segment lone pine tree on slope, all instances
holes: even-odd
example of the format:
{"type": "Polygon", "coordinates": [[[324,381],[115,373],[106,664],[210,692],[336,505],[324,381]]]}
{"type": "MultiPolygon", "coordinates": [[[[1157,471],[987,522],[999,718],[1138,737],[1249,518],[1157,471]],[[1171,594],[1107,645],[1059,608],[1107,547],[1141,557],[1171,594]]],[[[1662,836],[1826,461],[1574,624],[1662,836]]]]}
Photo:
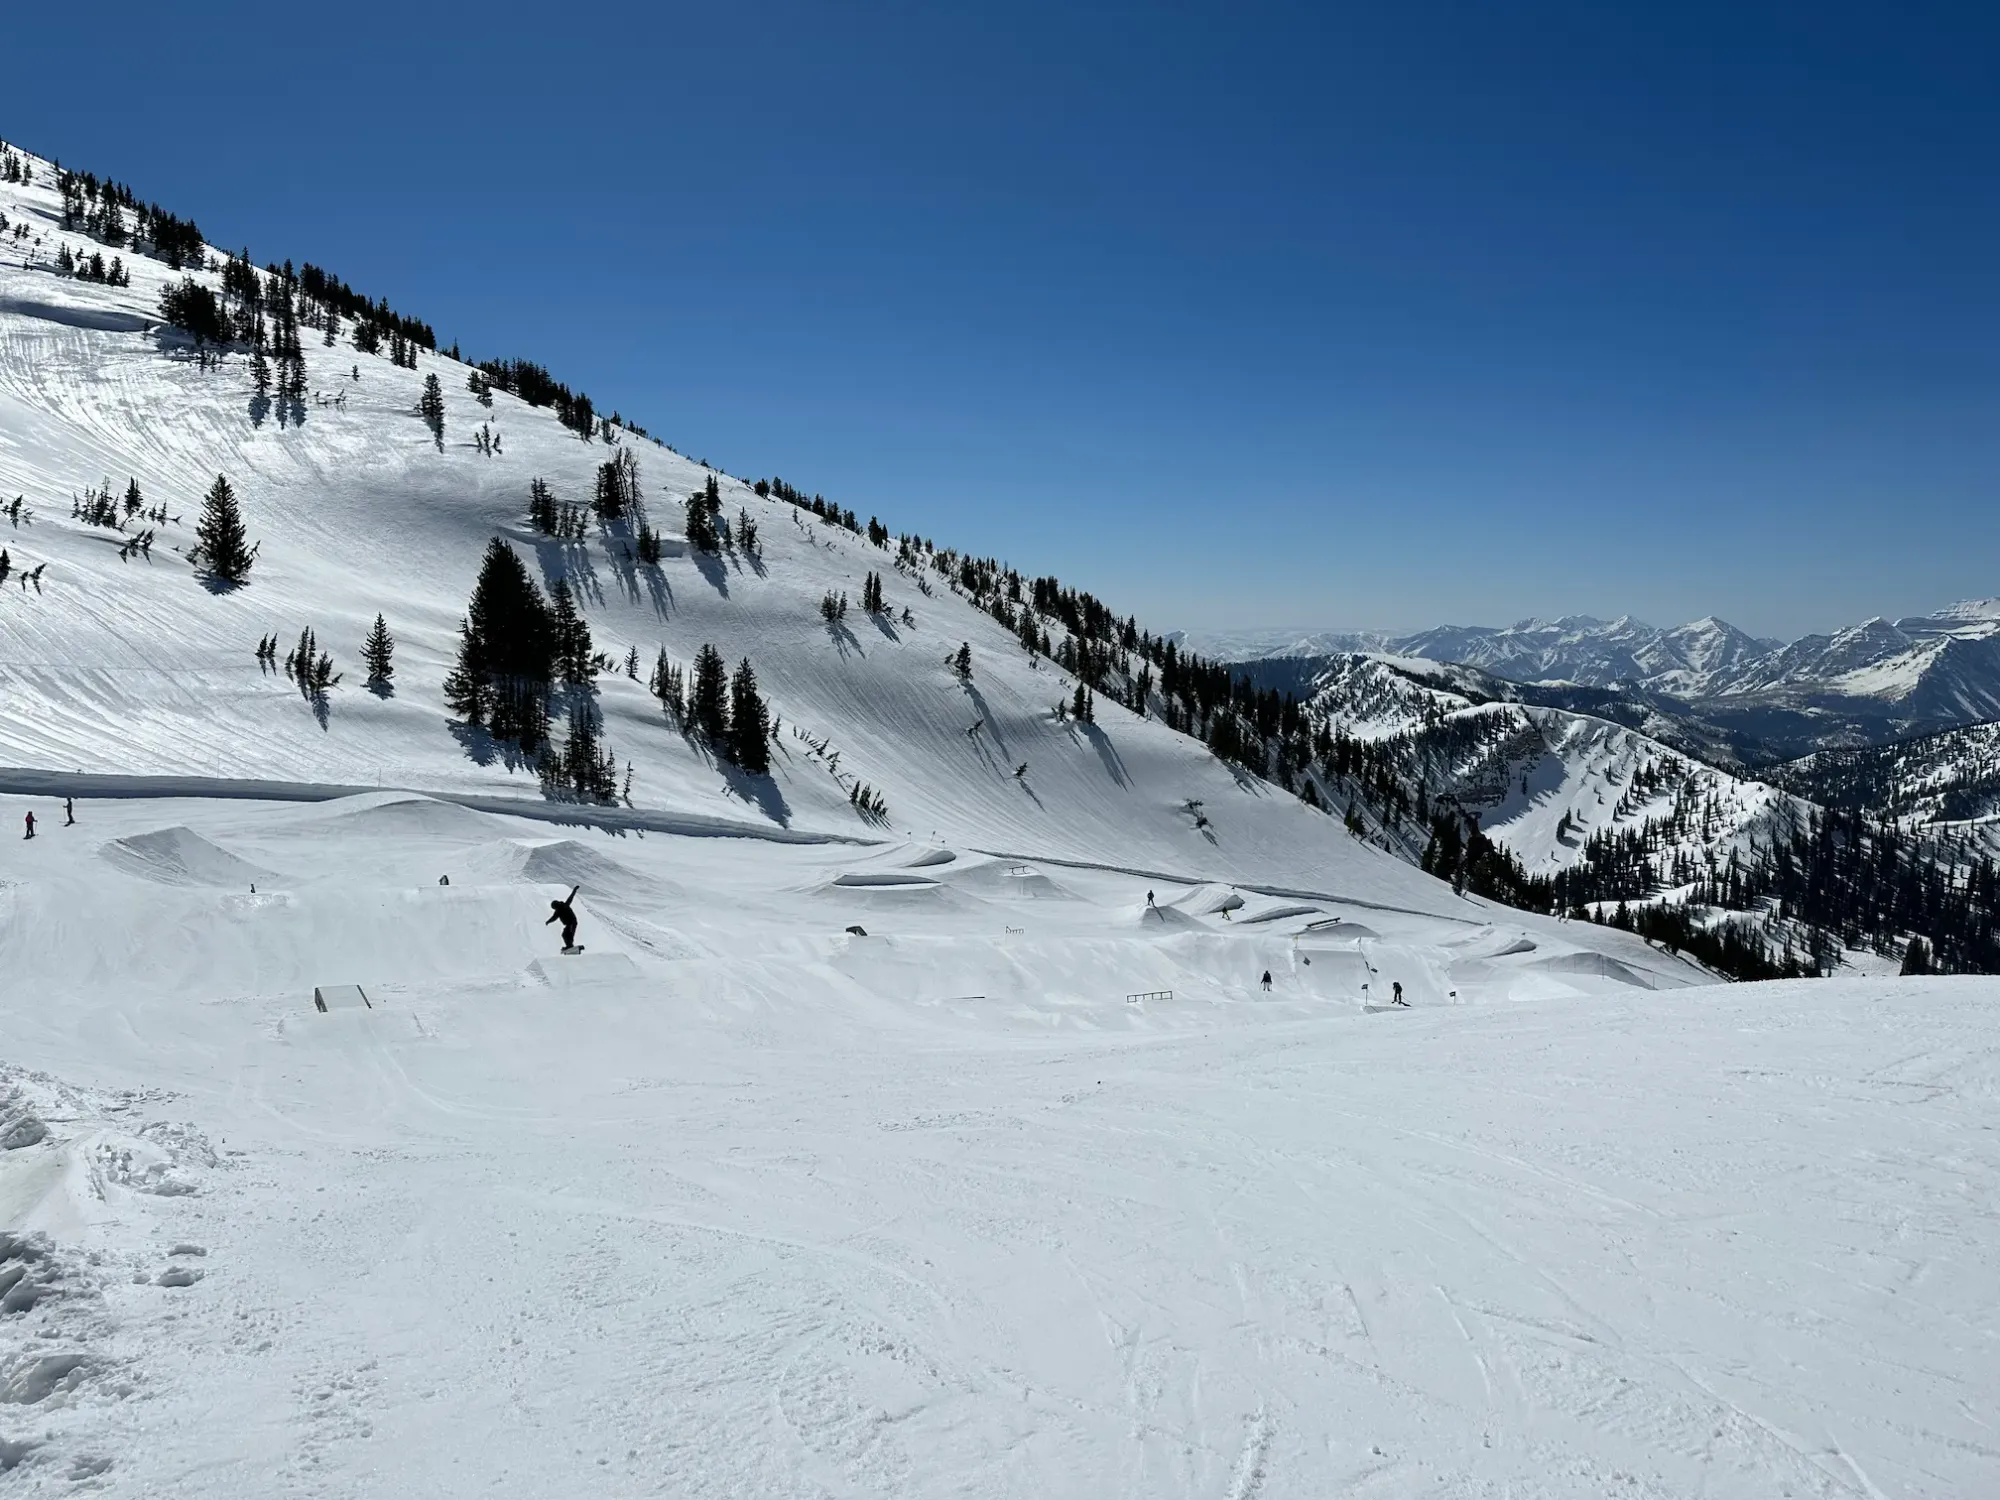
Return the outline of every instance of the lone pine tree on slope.
{"type": "Polygon", "coordinates": [[[744,657],[731,683],[730,728],[732,741],[731,756],[744,772],[754,775],[766,774],[770,768],[769,736],[770,726],[767,710],[761,698],[750,659],[744,657]]]}
{"type": "Polygon", "coordinates": [[[211,577],[233,585],[242,583],[250,572],[253,560],[233,490],[225,476],[219,475],[205,497],[201,516],[196,529],[200,555],[211,577]]]}
{"type": "Polygon", "coordinates": [[[367,681],[372,684],[387,684],[394,676],[393,653],[395,643],[382,616],[379,612],[363,646],[362,655],[368,674],[367,681]]]}
{"type": "Polygon", "coordinates": [[[419,405],[419,413],[432,432],[438,451],[442,453],[445,417],[444,400],[440,383],[436,373],[427,375],[419,405]]]}

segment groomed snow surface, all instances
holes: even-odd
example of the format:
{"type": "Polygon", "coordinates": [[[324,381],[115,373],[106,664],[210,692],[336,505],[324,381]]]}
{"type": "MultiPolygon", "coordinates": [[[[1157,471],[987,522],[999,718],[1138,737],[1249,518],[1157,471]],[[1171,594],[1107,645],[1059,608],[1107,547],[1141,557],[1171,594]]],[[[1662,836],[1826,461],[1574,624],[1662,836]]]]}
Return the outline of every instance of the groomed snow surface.
{"type": "Polygon", "coordinates": [[[85,801],[73,828],[45,801],[38,838],[0,844],[0,1094],[0,1307],[0,1493],[144,1496],[1063,1496],[1960,1497],[2000,1493],[1995,1407],[1996,996],[1991,982],[1935,980],[1717,986],[1624,935],[1470,906],[1450,916],[1134,876],[929,844],[799,846],[507,817],[404,793],[304,803],[162,798],[85,801]],[[584,955],[560,957],[545,903],[579,882],[584,955]],[[352,984],[368,1003],[315,1010],[314,987],[352,984]],[[1413,1005],[1381,1010],[1393,978],[1413,1005]]]}

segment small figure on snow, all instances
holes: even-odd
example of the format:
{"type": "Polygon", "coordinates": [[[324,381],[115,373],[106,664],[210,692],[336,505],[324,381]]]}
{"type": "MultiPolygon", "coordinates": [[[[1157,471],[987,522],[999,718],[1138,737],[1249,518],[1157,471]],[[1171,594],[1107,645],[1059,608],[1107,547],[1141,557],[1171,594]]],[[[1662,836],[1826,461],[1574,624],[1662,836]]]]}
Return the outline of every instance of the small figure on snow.
{"type": "Polygon", "coordinates": [[[450,883],[448,874],[440,876],[439,885],[442,887],[448,887],[450,883]]]}
{"type": "Polygon", "coordinates": [[[76,822],[74,815],[73,797],[65,797],[66,826],[74,826],[76,822]]]}
{"type": "Polygon", "coordinates": [[[572,903],[580,887],[573,887],[567,898],[550,901],[552,915],[545,921],[545,926],[560,921],[565,952],[574,949],[577,919],[573,910],[572,903]]]}
{"type": "Polygon", "coordinates": [[[35,837],[35,815],[30,809],[25,815],[25,838],[30,840],[35,837]]]}
{"type": "Polygon", "coordinates": [[[1400,981],[1393,981],[1392,986],[1392,1004],[1400,1006],[1407,1006],[1407,1002],[1404,1000],[1400,981]]]}
{"type": "Polygon", "coordinates": [[[1264,992],[1269,992],[1272,987],[1272,976],[1269,970],[1265,970],[1262,975],[1261,986],[1264,992]]]}

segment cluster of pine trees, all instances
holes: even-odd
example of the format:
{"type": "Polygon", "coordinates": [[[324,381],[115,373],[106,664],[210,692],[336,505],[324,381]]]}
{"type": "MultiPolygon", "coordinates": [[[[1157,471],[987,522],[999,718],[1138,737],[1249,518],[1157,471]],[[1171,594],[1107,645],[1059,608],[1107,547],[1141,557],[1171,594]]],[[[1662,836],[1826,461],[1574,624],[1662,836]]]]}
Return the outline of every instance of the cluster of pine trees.
{"type": "Polygon", "coordinates": [[[544,367],[528,360],[483,361],[477,367],[493,387],[513,395],[536,408],[553,408],[560,422],[588,441],[596,430],[595,412],[590,397],[581,393],[572,393],[568,386],[555,380],[544,367]]]}
{"type": "Polygon", "coordinates": [[[719,484],[715,475],[711,473],[706,476],[703,488],[690,494],[685,503],[684,529],[689,545],[700,551],[712,553],[718,551],[724,543],[724,529],[720,522],[721,501],[719,484]]]}
{"type": "MultiPolygon", "coordinates": [[[[761,498],[777,498],[803,511],[808,511],[827,523],[860,535],[862,529],[853,510],[843,510],[817,494],[808,497],[782,478],[758,479],[751,488],[761,498]]],[[[887,537],[886,529],[879,530],[883,541],[876,541],[876,532],[880,524],[870,519],[870,540],[882,546],[887,537]]]]}
{"type": "Polygon", "coordinates": [[[638,463],[631,447],[621,446],[614,457],[598,466],[592,510],[601,521],[616,522],[639,516],[643,510],[638,463]]]}
{"type": "MultiPolygon", "coordinates": [[[[97,178],[94,174],[63,171],[57,181],[63,204],[63,228],[88,235],[110,248],[126,247],[164,261],[175,270],[202,263],[204,240],[194,222],[177,217],[154,204],[141,202],[128,187],[97,178]]],[[[21,181],[25,163],[11,152],[0,154],[9,181],[21,181]]]]}
{"type": "Polygon", "coordinates": [[[604,800],[618,794],[615,758],[603,740],[593,689],[597,660],[588,629],[565,578],[558,578],[545,598],[514,549],[496,537],[490,541],[460,629],[460,650],[445,683],[446,704],[466,723],[514,744],[534,760],[547,787],[604,800]],[[567,721],[565,738],[559,745],[551,740],[551,699],[558,700],[567,721]]]}
{"type": "Polygon", "coordinates": [[[732,677],[718,648],[706,643],[698,651],[690,674],[668,659],[663,648],[658,655],[648,687],[683,728],[705,741],[710,749],[753,776],[769,773],[773,722],[761,694],[753,666],[745,656],[732,677]]]}
{"type": "Polygon", "coordinates": [[[582,507],[569,502],[558,502],[545,479],[538,477],[531,480],[528,516],[529,524],[542,535],[573,541],[582,541],[587,533],[587,514],[582,507]]]}
{"type": "Polygon", "coordinates": [[[115,254],[107,265],[102,253],[94,252],[87,256],[75,256],[66,243],[58,246],[53,268],[57,274],[112,287],[128,287],[131,283],[130,275],[121,258],[115,254]]]}

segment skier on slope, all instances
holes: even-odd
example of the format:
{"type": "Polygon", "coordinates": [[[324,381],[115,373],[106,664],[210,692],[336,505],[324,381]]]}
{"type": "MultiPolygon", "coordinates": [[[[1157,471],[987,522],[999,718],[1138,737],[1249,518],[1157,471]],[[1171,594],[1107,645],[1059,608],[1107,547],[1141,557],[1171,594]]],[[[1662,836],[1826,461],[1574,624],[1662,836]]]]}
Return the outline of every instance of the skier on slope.
{"type": "Polygon", "coordinates": [[[1399,1006],[1407,1006],[1407,1002],[1404,1000],[1400,981],[1393,981],[1392,986],[1392,1003],[1399,1006]]]}
{"type": "Polygon", "coordinates": [[[25,821],[25,838],[31,840],[35,835],[35,815],[30,809],[26,814],[25,821]]]}
{"type": "Polygon", "coordinates": [[[577,919],[571,905],[580,887],[573,887],[567,898],[552,900],[550,904],[552,913],[544,925],[561,921],[563,944],[566,950],[575,947],[574,941],[577,919]]]}
{"type": "Polygon", "coordinates": [[[1266,970],[1262,975],[1261,987],[1265,992],[1269,992],[1272,987],[1272,977],[1270,971],[1266,970]]]}

